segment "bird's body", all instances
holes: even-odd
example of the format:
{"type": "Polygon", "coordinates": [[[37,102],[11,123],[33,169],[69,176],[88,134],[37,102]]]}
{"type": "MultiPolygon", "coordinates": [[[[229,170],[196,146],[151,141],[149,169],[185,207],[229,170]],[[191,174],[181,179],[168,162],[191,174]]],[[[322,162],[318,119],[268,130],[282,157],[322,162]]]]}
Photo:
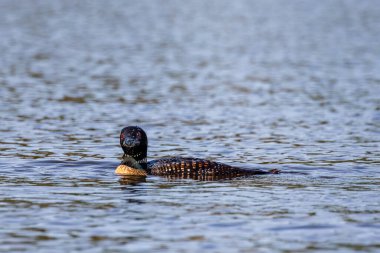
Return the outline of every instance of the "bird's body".
{"type": "Polygon", "coordinates": [[[116,170],[115,172],[120,175],[153,175],[186,178],[201,179],[205,180],[210,179],[215,179],[230,178],[263,174],[276,174],[280,172],[277,170],[266,171],[258,169],[246,169],[204,159],[184,157],[177,157],[165,158],[154,160],[148,162],[146,158],[148,142],[146,134],[140,127],[126,127],[121,131],[120,138],[120,143],[124,152],[123,160],[116,170]]]}

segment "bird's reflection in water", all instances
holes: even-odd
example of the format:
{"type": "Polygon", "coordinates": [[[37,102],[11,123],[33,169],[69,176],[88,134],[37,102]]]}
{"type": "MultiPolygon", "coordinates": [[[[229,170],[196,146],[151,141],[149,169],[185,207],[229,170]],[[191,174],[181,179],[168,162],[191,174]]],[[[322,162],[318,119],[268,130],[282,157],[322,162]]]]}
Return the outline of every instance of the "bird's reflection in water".
{"type": "MultiPolygon", "coordinates": [[[[223,176],[209,175],[211,176],[200,175],[182,174],[184,175],[168,176],[163,176],[163,178],[165,178],[171,181],[176,180],[186,179],[190,179],[200,181],[215,181],[228,179],[232,179],[234,177],[223,176]]],[[[120,178],[118,181],[120,185],[138,185],[138,184],[147,182],[145,176],[120,176],[120,178]]]]}
{"type": "Polygon", "coordinates": [[[121,184],[119,185],[137,185],[137,184],[146,182],[146,177],[144,176],[120,176],[120,178],[118,182],[121,184]]]}
{"type": "MultiPolygon", "coordinates": [[[[167,179],[167,180],[174,181],[172,180],[190,179],[200,181],[213,181],[226,180],[235,179],[252,178],[257,176],[258,175],[245,176],[241,176],[219,175],[205,175],[192,173],[188,174],[187,173],[183,173],[179,175],[164,176],[160,176],[167,179]]],[[[136,185],[140,183],[144,183],[147,182],[145,176],[137,176],[133,175],[133,176],[129,175],[127,176],[123,175],[125,176],[120,176],[120,177],[119,181],[120,185],[136,185]]]]}

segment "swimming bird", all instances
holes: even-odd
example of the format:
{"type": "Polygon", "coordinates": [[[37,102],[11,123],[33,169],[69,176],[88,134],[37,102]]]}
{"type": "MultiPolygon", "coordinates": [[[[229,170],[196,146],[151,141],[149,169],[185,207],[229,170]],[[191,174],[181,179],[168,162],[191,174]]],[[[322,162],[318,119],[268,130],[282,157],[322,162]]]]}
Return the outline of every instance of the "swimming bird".
{"type": "Polygon", "coordinates": [[[144,177],[148,175],[169,176],[169,177],[188,178],[203,180],[212,180],[238,177],[254,175],[271,174],[278,174],[280,171],[276,169],[266,171],[259,169],[247,169],[229,165],[222,163],[204,159],[188,157],[173,157],[147,161],[148,139],[144,130],[137,126],[127,126],[121,130],[120,137],[120,144],[124,153],[122,162],[115,171],[115,174],[129,176],[140,176],[144,177]]]}

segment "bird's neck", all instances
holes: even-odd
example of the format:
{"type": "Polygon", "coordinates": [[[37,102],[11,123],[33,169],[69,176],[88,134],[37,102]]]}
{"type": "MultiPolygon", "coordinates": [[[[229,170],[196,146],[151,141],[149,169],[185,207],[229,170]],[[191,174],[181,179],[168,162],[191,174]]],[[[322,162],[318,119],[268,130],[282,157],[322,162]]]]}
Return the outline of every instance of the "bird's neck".
{"type": "MultiPolygon", "coordinates": [[[[122,164],[126,164],[127,165],[133,163],[138,163],[141,167],[143,169],[147,169],[147,158],[145,157],[141,159],[141,157],[139,160],[132,156],[128,155],[124,153],[123,157],[121,158],[123,159],[122,164]]],[[[137,166],[132,166],[135,167],[137,166]]]]}

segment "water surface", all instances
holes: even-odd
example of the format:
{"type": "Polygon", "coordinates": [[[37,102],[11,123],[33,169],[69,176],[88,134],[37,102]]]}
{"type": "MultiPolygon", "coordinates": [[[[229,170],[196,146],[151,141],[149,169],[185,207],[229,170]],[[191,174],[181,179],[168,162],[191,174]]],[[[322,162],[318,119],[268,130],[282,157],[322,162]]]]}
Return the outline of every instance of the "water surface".
{"type": "Polygon", "coordinates": [[[380,248],[380,147],[380,5],[375,1],[147,1],[9,1],[0,1],[0,184],[0,251],[7,252],[86,252],[320,252],[378,252],[380,248]],[[120,180],[113,172],[121,156],[118,138],[119,130],[126,125],[139,125],[148,132],[150,159],[175,155],[201,157],[240,166],[265,169],[280,168],[284,174],[211,182],[150,177],[144,182],[120,180]]]}

